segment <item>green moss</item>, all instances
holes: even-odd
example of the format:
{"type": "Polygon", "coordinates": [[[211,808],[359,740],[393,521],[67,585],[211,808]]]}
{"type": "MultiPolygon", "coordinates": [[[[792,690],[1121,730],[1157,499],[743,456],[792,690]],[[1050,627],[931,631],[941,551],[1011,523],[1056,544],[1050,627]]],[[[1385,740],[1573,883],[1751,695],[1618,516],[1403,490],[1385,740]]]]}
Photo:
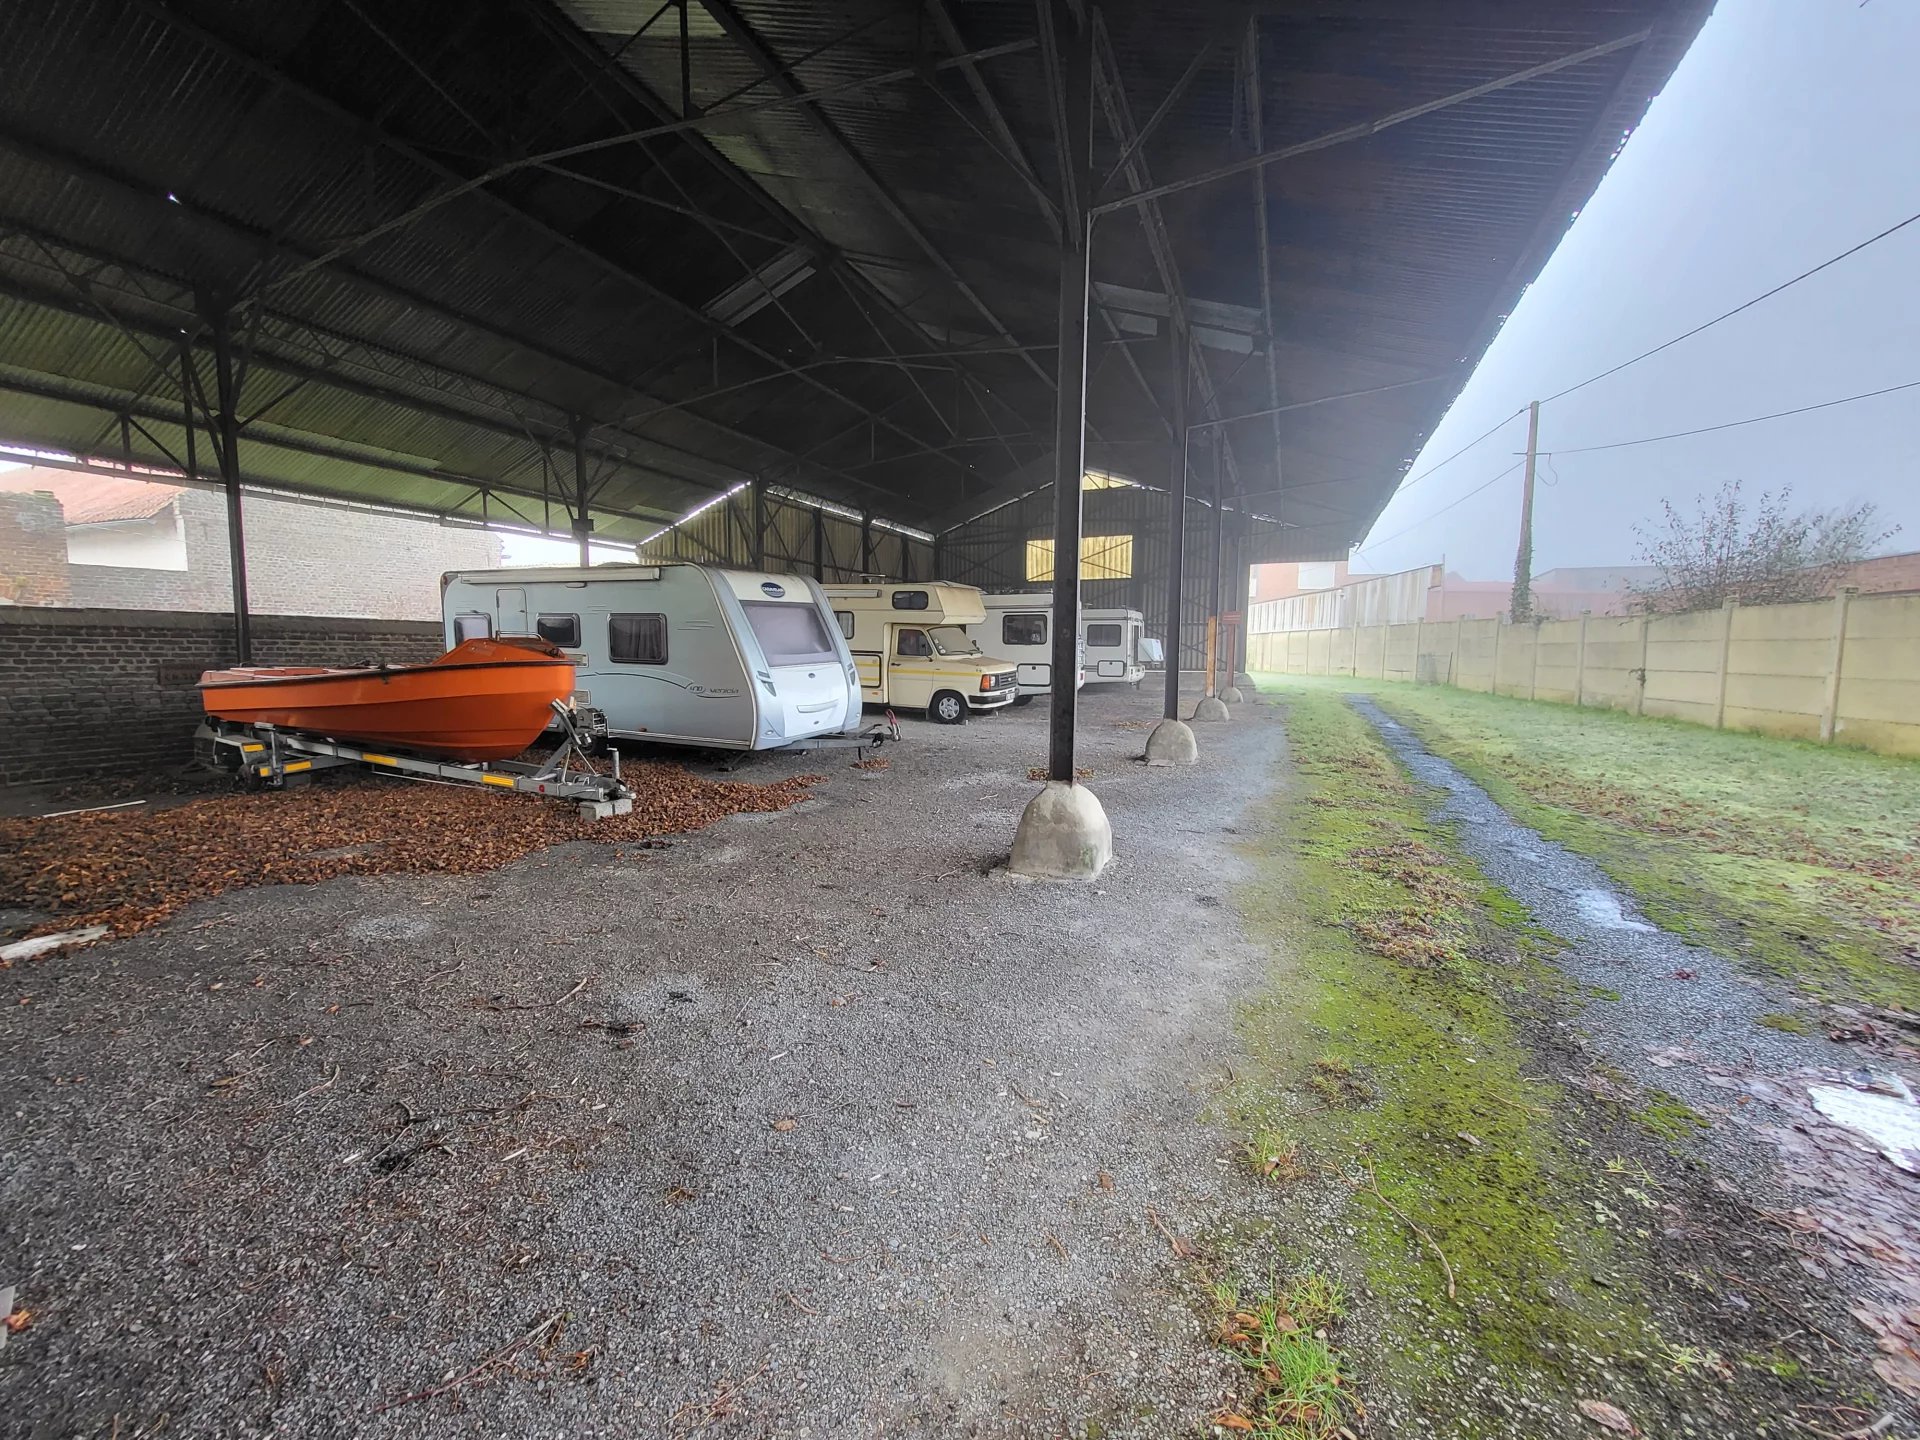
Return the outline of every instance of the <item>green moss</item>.
{"type": "Polygon", "coordinates": [[[1802,1015],[1786,1012],[1774,1012],[1760,1016],[1757,1022],[1761,1026],[1782,1032],[1800,1035],[1810,1035],[1816,1033],[1816,1028],[1811,1021],[1802,1015]]]}
{"type": "Polygon", "coordinates": [[[1635,1120],[1652,1135],[1673,1142],[1679,1142],[1693,1138],[1702,1130],[1710,1128],[1710,1121],[1669,1093],[1658,1090],[1647,1092],[1647,1102],[1632,1111],[1635,1120]]]}
{"type": "Polygon", "coordinates": [[[1347,1216],[1374,1310],[1391,1323],[1418,1326],[1382,1360],[1414,1381],[1444,1377],[1463,1342],[1522,1389],[1559,1354],[1649,1354],[1653,1328],[1639,1308],[1587,1278],[1612,1267],[1616,1239],[1582,1198],[1587,1168],[1560,1138],[1552,1117],[1561,1092],[1526,1073],[1530,1053],[1509,1009],[1553,990],[1552,974],[1527,955],[1527,915],[1462,860],[1447,829],[1434,823],[1364,721],[1328,692],[1293,696],[1288,727],[1304,805],[1274,809],[1253,845],[1258,876],[1239,896],[1248,924],[1292,958],[1286,982],[1243,1013],[1243,1034],[1260,1065],[1229,1099],[1229,1111],[1252,1131],[1291,1131],[1307,1154],[1338,1172],[1354,1190],[1347,1216]],[[1300,1103],[1330,1057],[1367,1082],[1374,1097],[1356,1108],[1300,1103]],[[1397,924],[1411,909],[1428,926],[1434,942],[1397,959],[1397,924]],[[1450,881],[1424,873],[1422,851],[1439,861],[1450,881]],[[1454,1294],[1433,1247],[1444,1254],[1455,1278],[1454,1294]],[[1298,1056],[1317,1054],[1322,1060],[1303,1071],[1298,1056]]]}

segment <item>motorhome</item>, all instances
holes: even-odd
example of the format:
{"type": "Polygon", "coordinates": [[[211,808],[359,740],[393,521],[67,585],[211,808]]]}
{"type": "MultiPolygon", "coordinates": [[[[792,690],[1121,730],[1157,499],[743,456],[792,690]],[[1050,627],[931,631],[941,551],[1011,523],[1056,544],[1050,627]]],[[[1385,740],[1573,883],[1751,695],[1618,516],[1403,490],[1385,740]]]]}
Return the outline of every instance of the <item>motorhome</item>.
{"type": "MultiPolygon", "coordinates": [[[[1049,591],[1005,594],[987,594],[982,598],[988,615],[984,624],[967,628],[984,649],[1015,664],[1018,684],[1017,704],[1029,703],[1034,697],[1050,695],[1052,687],[1053,596],[1049,591]]],[[[1075,668],[1077,689],[1083,682],[1084,653],[1075,668]]]]}
{"type": "Polygon", "coordinates": [[[744,750],[774,749],[859,726],[861,693],[852,655],[817,582],[803,577],[711,568],[688,562],[452,572],[442,578],[443,620],[447,647],[481,635],[539,635],[575,660],[575,705],[604,713],[609,737],[744,750]]]}
{"type": "Polygon", "coordinates": [[[945,582],[832,585],[824,588],[838,631],[850,647],[864,703],[925,711],[936,723],[961,723],[971,714],[1001,708],[1014,702],[1018,692],[1017,670],[1011,662],[985,652],[966,628],[983,625],[987,614],[982,591],[976,587],[945,582]]]}
{"type": "Polygon", "coordinates": [[[1144,678],[1146,663],[1157,661],[1163,653],[1160,641],[1145,634],[1145,620],[1141,611],[1122,608],[1095,608],[1082,611],[1082,671],[1084,680],[1091,683],[1138,684],[1144,678]]]}

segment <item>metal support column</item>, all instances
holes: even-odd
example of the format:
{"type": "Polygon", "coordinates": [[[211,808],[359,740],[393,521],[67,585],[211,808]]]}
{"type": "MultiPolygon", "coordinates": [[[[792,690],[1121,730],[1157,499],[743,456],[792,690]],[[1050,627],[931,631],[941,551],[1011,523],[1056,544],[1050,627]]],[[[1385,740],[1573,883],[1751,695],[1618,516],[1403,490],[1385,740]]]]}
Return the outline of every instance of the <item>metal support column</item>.
{"type": "Polygon", "coordinates": [[[585,454],[585,440],[588,427],[583,417],[575,415],[569,417],[573,446],[575,477],[575,499],[572,529],[577,539],[579,554],[579,565],[583,568],[590,566],[590,541],[593,525],[588,512],[589,500],[589,482],[585,454]]]}
{"type": "Polygon", "coordinates": [[[870,512],[863,512],[861,519],[860,536],[860,553],[859,574],[864,575],[873,573],[872,540],[872,516],[870,512]]]}
{"type": "Polygon", "coordinates": [[[751,515],[752,533],[750,551],[753,567],[759,571],[766,571],[766,488],[764,479],[756,474],[751,485],[751,515]]]}
{"type": "MultiPolygon", "coordinates": [[[[1222,607],[1226,470],[1221,453],[1218,432],[1214,432],[1213,449],[1213,499],[1214,505],[1209,613],[1216,626],[1222,613],[1222,607]]],[[[1206,665],[1206,694],[1212,697],[1216,692],[1214,678],[1216,667],[1214,652],[1210,649],[1206,665]]],[[[1216,632],[1210,630],[1210,648],[1216,643],[1213,638],[1216,632]]]]}
{"type": "Polygon", "coordinates": [[[1171,445],[1172,451],[1168,505],[1168,556],[1163,717],[1169,720],[1179,720],[1179,696],[1183,649],[1182,641],[1183,571],[1190,435],[1187,428],[1189,341],[1178,322],[1169,325],[1170,363],[1172,378],[1171,445]]]}
{"type": "Polygon", "coordinates": [[[825,554],[824,511],[816,507],[813,512],[812,541],[812,568],[816,581],[824,582],[826,578],[825,571],[825,554]]]}
{"type": "Polygon", "coordinates": [[[1054,68],[1055,128],[1061,156],[1062,216],[1057,317],[1057,395],[1054,441],[1054,566],[1049,741],[1049,779],[1070,784],[1075,781],[1076,676],[1079,664],[1079,604],[1085,428],[1087,330],[1092,218],[1090,211],[1094,178],[1091,172],[1092,29],[1077,27],[1069,0],[1042,0],[1042,57],[1054,68]]]}
{"type": "Polygon", "coordinates": [[[225,494],[234,620],[236,663],[244,666],[252,662],[251,631],[238,445],[239,426],[238,413],[240,376],[236,374],[228,314],[224,306],[210,307],[206,318],[210,323],[215,365],[216,414],[212,417],[216,456],[225,494]]]}

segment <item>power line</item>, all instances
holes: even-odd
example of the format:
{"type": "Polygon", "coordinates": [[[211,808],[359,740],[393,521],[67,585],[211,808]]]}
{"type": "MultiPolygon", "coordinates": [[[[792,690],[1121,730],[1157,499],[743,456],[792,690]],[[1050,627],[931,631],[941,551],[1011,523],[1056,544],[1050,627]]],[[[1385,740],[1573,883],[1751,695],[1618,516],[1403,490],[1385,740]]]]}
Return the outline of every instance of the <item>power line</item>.
{"type": "Polygon", "coordinates": [[[1669,340],[1546,398],[1542,403],[1549,403],[1611,376],[1637,363],[1687,340],[1720,323],[1747,310],[1896,233],[1920,220],[1920,213],[1916,213],[1735,307],[1669,340]]]}
{"type": "Polygon", "coordinates": [[[1394,495],[1400,494],[1408,488],[1429,476],[1493,436],[1513,420],[1526,412],[1526,407],[1522,407],[1498,422],[1491,428],[1443,459],[1404,480],[1395,488],[1394,495]]]}
{"type": "Polygon", "coordinates": [[[1497,474],[1416,522],[1369,544],[1358,548],[1356,553],[1366,553],[1418,529],[1520,469],[1525,463],[1522,458],[1497,474]]]}
{"type": "Polygon", "coordinates": [[[1552,454],[1573,454],[1612,450],[1726,430],[1786,417],[1808,413],[1920,387],[1920,379],[1880,389],[1804,406],[1689,430],[1583,447],[1555,447],[1552,454]]]}

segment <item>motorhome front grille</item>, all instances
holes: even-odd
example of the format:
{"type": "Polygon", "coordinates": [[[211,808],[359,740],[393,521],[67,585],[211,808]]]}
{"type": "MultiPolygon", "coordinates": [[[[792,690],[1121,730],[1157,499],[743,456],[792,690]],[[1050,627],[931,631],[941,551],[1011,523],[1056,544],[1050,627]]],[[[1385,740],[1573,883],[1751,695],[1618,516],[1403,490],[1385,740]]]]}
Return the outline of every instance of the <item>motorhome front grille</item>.
{"type": "Polygon", "coordinates": [[[1006,672],[988,677],[988,688],[994,690],[1014,689],[1017,684],[1017,672],[1006,672]]]}

